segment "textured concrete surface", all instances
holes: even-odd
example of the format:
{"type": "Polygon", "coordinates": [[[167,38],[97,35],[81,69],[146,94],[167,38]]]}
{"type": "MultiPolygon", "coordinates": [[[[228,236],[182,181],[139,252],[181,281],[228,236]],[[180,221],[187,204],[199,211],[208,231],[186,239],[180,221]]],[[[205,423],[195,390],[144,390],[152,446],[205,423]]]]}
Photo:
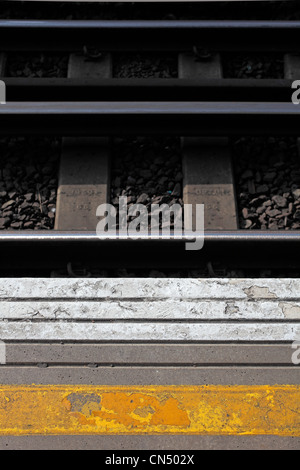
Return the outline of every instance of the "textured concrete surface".
{"type": "Polygon", "coordinates": [[[44,340],[51,341],[55,340],[80,341],[290,341],[294,341],[299,337],[300,329],[298,324],[284,323],[232,323],[217,323],[209,322],[205,323],[171,322],[167,323],[157,322],[122,322],[118,321],[108,322],[90,322],[44,321],[7,322],[3,320],[0,325],[0,339],[5,340],[44,340]]]}
{"type": "Polygon", "coordinates": [[[87,279],[0,279],[0,338],[6,342],[6,364],[0,365],[0,407],[7,418],[0,432],[0,449],[70,449],[74,448],[93,449],[213,449],[298,448],[299,415],[294,405],[299,403],[300,368],[292,363],[292,343],[299,329],[300,281],[292,279],[87,279]],[[139,426],[133,431],[139,434],[145,431],[146,435],[124,436],[120,432],[137,420],[139,426]],[[176,432],[190,434],[189,415],[195,435],[182,435],[182,440],[176,440],[176,432]],[[187,387],[184,393],[172,396],[174,386],[187,387]],[[154,431],[167,432],[158,442],[150,432],[154,431]],[[116,416],[113,423],[105,418],[108,411],[116,416]],[[284,396],[288,386],[292,386],[293,395],[284,396]],[[21,435],[36,431],[42,435],[36,436],[21,435]],[[250,436],[237,436],[244,432],[254,434],[250,436]],[[102,401],[104,392],[110,403],[102,401]],[[130,391],[122,395],[124,386],[130,391]],[[78,433],[82,434],[80,444],[77,438],[78,433]],[[241,396],[239,386],[245,387],[241,396]],[[164,387],[164,394],[156,387],[164,387]],[[281,413],[284,406],[289,413],[281,413]],[[255,427],[251,419],[255,415],[255,427]],[[206,393],[214,391],[209,398],[206,393]]]}
{"type": "Polygon", "coordinates": [[[0,338],[4,340],[51,341],[56,340],[79,341],[293,341],[300,337],[300,319],[299,282],[295,280],[224,280],[208,279],[83,279],[2,279],[0,283],[0,338]]]}
{"type": "Polygon", "coordinates": [[[61,301],[42,302],[38,301],[11,302],[7,301],[1,302],[1,319],[16,320],[77,320],[94,321],[111,320],[168,320],[197,320],[258,320],[300,320],[300,302],[292,301],[270,301],[262,300],[258,305],[258,301],[223,301],[219,300],[191,301],[178,300],[174,301],[170,299],[157,301],[153,298],[153,301],[123,301],[119,300],[113,301],[83,301],[79,300],[75,302],[61,301]]]}
{"type": "Polygon", "coordinates": [[[195,450],[282,450],[299,450],[300,446],[300,438],[296,437],[291,438],[279,436],[188,436],[184,435],[178,436],[171,435],[167,436],[161,436],[145,435],[143,436],[0,436],[0,450],[21,450],[25,449],[38,450],[45,450],[49,449],[62,450],[66,449],[71,450],[93,450],[97,449],[106,450],[131,450],[136,451],[155,450],[184,450],[188,451],[195,450]]]}
{"type": "Polygon", "coordinates": [[[176,278],[172,279],[164,278],[90,278],[75,279],[69,278],[0,278],[0,300],[27,299],[51,299],[55,300],[64,299],[97,299],[101,300],[116,299],[141,299],[145,300],[162,299],[203,299],[266,300],[272,299],[279,300],[300,300],[300,280],[292,278],[278,279],[234,279],[218,278],[200,279],[176,278]]]}
{"type": "Polygon", "coordinates": [[[129,365],[121,367],[115,366],[98,367],[88,366],[83,367],[64,365],[44,367],[30,366],[0,366],[0,384],[16,384],[20,385],[29,384],[73,384],[82,385],[86,384],[103,385],[204,385],[208,384],[221,385],[279,385],[291,384],[298,385],[300,381],[300,366],[266,366],[254,365],[245,367],[237,365],[187,367],[183,365],[174,367],[166,366],[161,367],[155,366],[139,366],[133,367],[129,365]]]}
{"type": "Polygon", "coordinates": [[[204,343],[200,344],[178,343],[135,343],[131,344],[113,343],[66,343],[58,342],[52,343],[16,342],[6,342],[6,364],[38,365],[42,364],[51,365],[67,364],[72,365],[105,365],[109,366],[120,365],[126,366],[130,365],[167,366],[178,366],[182,365],[191,366],[201,365],[206,366],[239,364],[244,365],[291,365],[291,355],[293,351],[290,344],[232,344],[204,343]]]}

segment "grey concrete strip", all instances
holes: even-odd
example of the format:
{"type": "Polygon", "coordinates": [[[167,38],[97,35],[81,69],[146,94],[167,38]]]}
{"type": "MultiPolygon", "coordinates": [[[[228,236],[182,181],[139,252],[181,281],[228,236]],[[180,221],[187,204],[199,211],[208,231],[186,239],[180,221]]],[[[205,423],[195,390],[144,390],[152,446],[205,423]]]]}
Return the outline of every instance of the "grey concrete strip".
{"type": "Polygon", "coordinates": [[[216,54],[205,60],[198,59],[196,54],[190,53],[180,53],[178,56],[178,72],[179,78],[186,78],[213,79],[222,78],[223,75],[221,62],[220,55],[216,54]]]}
{"type": "MultiPolygon", "coordinates": [[[[68,71],[68,78],[79,78],[86,79],[90,78],[107,79],[112,78],[112,58],[110,54],[101,54],[98,59],[93,60],[87,56],[72,53],[69,58],[68,71]]],[[[81,101],[80,97],[78,97],[78,101],[81,101]]]]}
{"type": "Polygon", "coordinates": [[[50,302],[30,301],[14,302],[4,301],[0,302],[0,313],[1,319],[16,320],[44,321],[51,320],[88,321],[123,320],[144,321],[157,320],[161,321],[176,320],[196,321],[217,320],[245,320],[249,321],[260,320],[268,321],[277,320],[300,320],[300,302],[291,301],[263,300],[259,302],[255,301],[215,301],[211,300],[203,301],[184,301],[168,299],[164,301],[147,301],[143,302],[125,301],[83,301],[79,300],[71,302],[54,301],[50,302]]]}
{"type": "MultiPolygon", "coordinates": [[[[100,137],[86,138],[70,138],[63,138],[63,145],[59,173],[59,182],[57,198],[57,210],[55,224],[55,230],[96,230],[97,223],[96,210],[99,205],[108,203],[109,193],[109,139],[100,137]]],[[[89,61],[83,56],[71,54],[69,61],[68,78],[88,78],[92,77],[105,78],[110,78],[112,74],[112,63],[110,54],[107,54],[97,61],[89,61]]],[[[77,101],[82,101],[79,96],[77,101]]]]}
{"type": "Polygon", "coordinates": [[[222,366],[200,367],[101,367],[56,366],[48,367],[26,366],[22,367],[1,365],[0,370],[0,384],[38,384],[45,385],[49,384],[122,385],[249,385],[282,385],[286,384],[299,385],[300,381],[300,366],[285,367],[281,366],[250,367],[238,366],[226,367],[222,366]]]}
{"type": "MultiPolygon", "coordinates": [[[[212,144],[203,143],[196,138],[186,138],[183,142],[183,171],[184,177],[183,200],[185,204],[192,204],[193,208],[198,204],[204,204],[204,218],[205,222],[204,226],[206,230],[234,230],[238,228],[236,206],[231,163],[231,156],[228,147],[217,141],[212,144]]],[[[197,228],[195,222],[192,225],[194,231],[197,228]]]]}
{"type": "MultiPolygon", "coordinates": [[[[185,204],[191,204],[193,208],[193,213],[196,214],[196,204],[204,204],[204,226],[206,230],[234,230],[238,228],[236,203],[233,179],[233,172],[230,152],[227,139],[185,138],[182,141],[183,169],[183,200],[185,204]]],[[[222,68],[219,53],[207,60],[197,60],[194,54],[179,54],[178,65],[179,78],[185,78],[214,79],[222,77],[222,68]]],[[[189,229],[197,230],[195,215],[187,223],[189,229]]]]}
{"type": "Polygon", "coordinates": [[[300,300],[300,279],[289,278],[281,279],[228,279],[224,278],[196,279],[185,278],[181,279],[155,278],[106,278],[100,279],[94,278],[88,279],[56,278],[0,278],[0,301],[5,300],[44,299],[48,300],[97,299],[105,300],[112,299],[140,299],[144,300],[167,299],[192,299],[196,300],[205,299],[222,300],[226,299],[241,300],[300,300]]]}
{"type": "Polygon", "coordinates": [[[158,343],[150,344],[86,344],[34,343],[6,343],[6,364],[13,364],[67,364],[71,366],[75,364],[121,364],[125,365],[134,364],[144,364],[161,365],[165,364],[176,365],[184,364],[190,366],[196,364],[209,365],[220,364],[224,365],[243,364],[261,365],[266,364],[283,365],[291,365],[291,356],[294,351],[289,344],[162,344],[158,343]]]}
{"type": "MultiPolygon", "coordinates": [[[[185,450],[185,453],[191,455],[193,450],[299,450],[300,446],[300,438],[296,437],[260,436],[184,436],[186,435],[177,436],[173,435],[165,436],[143,435],[145,436],[24,436],[20,437],[14,436],[0,436],[0,450],[105,450],[109,451],[124,450],[142,451],[146,450],[185,450]]],[[[109,452],[106,456],[111,457],[113,452],[109,452]]],[[[99,462],[101,464],[101,456],[99,462]]]]}
{"type": "Polygon", "coordinates": [[[59,174],[59,184],[57,196],[57,209],[55,225],[56,230],[96,230],[98,220],[96,216],[96,210],[99,204],[103,204],[107,203],[108,191],[108,185],[109,147],[108,140],[98,137],[80,139],[70,137],[63,139],[63,143],[59,174]]]}
{"type": "Polygon", "coordinates": [[[297,341],[300,336],[300,323],[248,322],[239,321],[230,323],[220,322],[216,323],[210,322],[200,322],[196,323],[183,321],[179,322],[130,322],[110,321],[98,323],[89,322],[49,321],[30,322],[26,321],[8,322],[4,320],[0,322],[0,337],[2,341],[11,340],[30,341],[53,341],[57,340],[66,341],[173,341],[215,341],[220,342],[231,341],[235,342],[242,341],[259,341],[263,342],[276,341],[297,341]]]}

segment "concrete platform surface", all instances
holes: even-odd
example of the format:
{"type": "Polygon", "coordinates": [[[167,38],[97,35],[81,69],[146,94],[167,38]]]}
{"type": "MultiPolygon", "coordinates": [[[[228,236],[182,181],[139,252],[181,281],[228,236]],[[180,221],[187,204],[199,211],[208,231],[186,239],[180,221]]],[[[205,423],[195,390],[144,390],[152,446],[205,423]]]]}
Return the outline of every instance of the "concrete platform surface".
{"type": "Polygon", "coordinates": [[[299,449],[300,427],[300,341],[300,279],[221,279],[113,278],[91,279],[69,278],[47,279],[0,279],[0,351],[2,358],[0,369],[0,449],[178,449],[299,449]]]}
{"type": "Polygon", "coordinates": [[[172,341],[294,341],[300,338],[300,284],[299,280],[279,279],[166,279],[109,278],[105,279],[0,279],[0,338],[4,341],[172,341]]]}

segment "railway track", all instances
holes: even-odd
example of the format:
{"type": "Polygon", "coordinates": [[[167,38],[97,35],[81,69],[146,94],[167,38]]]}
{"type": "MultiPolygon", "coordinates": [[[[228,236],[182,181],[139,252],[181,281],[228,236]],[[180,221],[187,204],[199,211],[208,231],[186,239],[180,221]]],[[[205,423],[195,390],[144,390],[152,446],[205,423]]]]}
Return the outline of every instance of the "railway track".
{"type": "Polygon", "coordinates": [[[239,229],[230,148],[226,137],[234,135],[299,135],[300,111],[291,101],[291,84],[300,71],[297,38],[300,22],[128,21],[0,21],[3,77],[7,87],[7,104],[0,107],[0,131],[2,135],[27,134],[46,134],[63,136],[55,227],[54,231],[1,231],[0,236],[1,273],[0,286],[1,317],[0,336],[6,347],[6,363],[0,366],[1,396],[18,405],[1,405],[0,444],[1,448],[98,448],[107,449],[292,448],[299,448],[299,371],[292,359],[292,343],[299,338],[299,288],[297,279],[232,279],[216,278],[218,263],[228,264],[233,269],[266,269],[299,271],[299,231],[248,231],[239,229]],[[187,236],[161,237],[138,232],[137,236],[96,234],[96,206],[109,203],[110,135],[179,134],[183,161],[183,203],[209,206],[205,219],[204,248],[198,251],[186,250],[187,236]],[[140,50],[174,50],[178,52],[178,79],[128,80],[111,78],[113,50],[135,50],[137,34],[140,50]],[[223,79],[219,51],[281,51],[285,53],[285,78],[281,80],[223,79]],[[5,77],[5,55],[14,50],[62,50],[71,52],[67,79],[18,79],[5,77]],[[191,271],[207,265],[210,279],[169,278],[101,277],[101,271],[130,267],[138,272],[148,269],[191,271]],[[82,52],[86,45],[101,47],[101,60],[87,61],[82,52]],[[194,61],[195,45],[197,50],[209,49],[209,57],[194,61]]]}
{"type": "Polygon", "coordinates": [[[101,48],[101,51],[160,51],[174,51],[178,52],[190,50],[194,47],[207,48],[211,51],[219,52],[223,51],[273,51],[294,52],[298,51],[297,41],[300,27],[300,21],[203,21],[199,20],[193,21],[176,20],[170,21],[156,20],[132,21],[72,20],[39,21],[0,20],[0,38],[3,50],[10,51],[18,50],[23,51],[27,50],[44,51],[73,51],[82,52],[83,46],[101,48]],[[136,39],[138,35],[139,40],[137,45],[136,39]]]}

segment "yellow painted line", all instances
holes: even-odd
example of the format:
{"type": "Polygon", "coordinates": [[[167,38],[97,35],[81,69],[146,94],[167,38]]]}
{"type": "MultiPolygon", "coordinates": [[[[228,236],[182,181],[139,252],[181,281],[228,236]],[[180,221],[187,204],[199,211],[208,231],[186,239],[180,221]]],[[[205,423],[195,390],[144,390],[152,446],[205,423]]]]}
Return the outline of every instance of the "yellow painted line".
{"type": "Polygon", "coordinates": [[[0,389],[0,435],[24,435],[33,434],[52,435],[103,434],[188,434],[211,435],[263,435],[300,436],[300,386],[295,385],[231,386],[212,385],[202,386],[109,386],[65,385],[2,385],[0,389]]]}

